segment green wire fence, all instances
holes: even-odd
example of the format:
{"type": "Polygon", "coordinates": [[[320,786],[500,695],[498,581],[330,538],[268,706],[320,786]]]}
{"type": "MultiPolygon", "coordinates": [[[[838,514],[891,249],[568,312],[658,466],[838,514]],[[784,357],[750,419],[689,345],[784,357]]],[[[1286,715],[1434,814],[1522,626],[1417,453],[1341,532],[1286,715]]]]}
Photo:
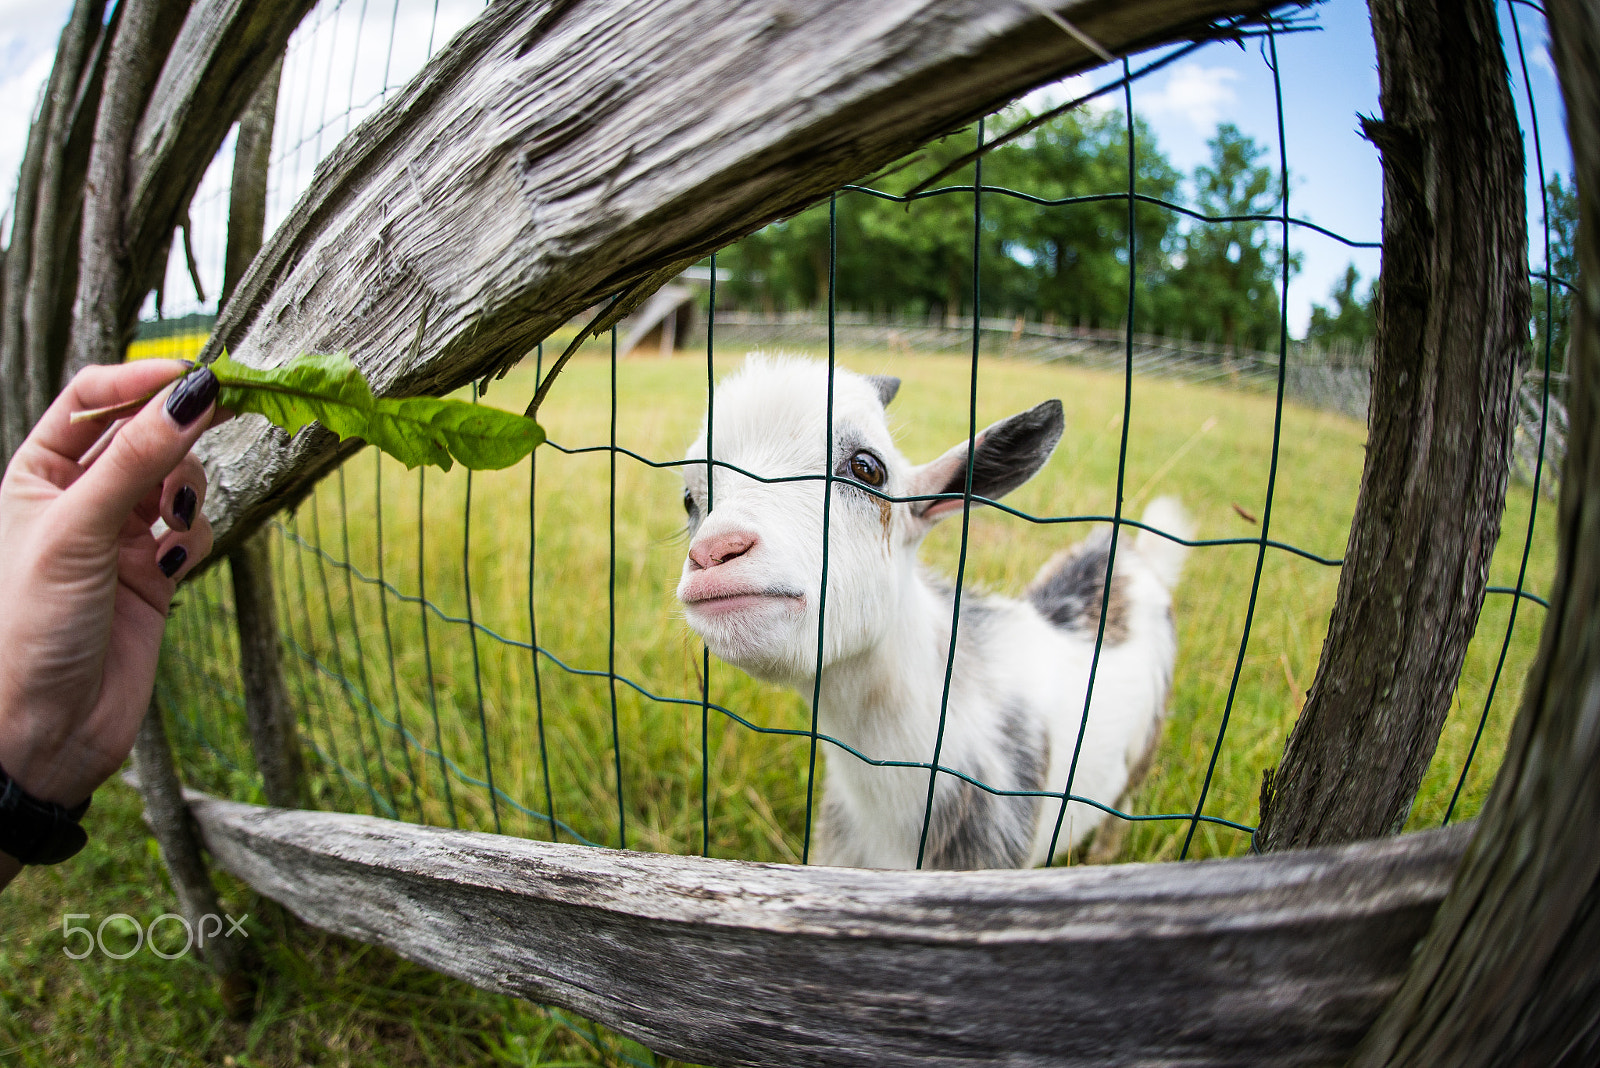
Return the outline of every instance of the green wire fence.
{"type": "MultiPolygon", "coordinates": [[[[1232,853],[1249,847],[1253,809],[1209,810],[1242,687],[1263,652],[1251,643],[1270,563],[1300,561],[1327,571],[1340,566],[1327,544],[1308,549],[1273,536],[1285,423],[1291,233],[1299,229],[1357,248],[1376,248],[1291,215],[1288,153],[1277,37],[1300,26],[1278,21],[1261,30],[1258,42],[1274,82],[1278,137],[1278,209],[1269,215],[1211,216],[1138,189],[1134,86],[1192,46],[1180,48],[1096,90],[1122,93],[1127,155],[1125,187],[1060,199],[984,184],[982,151],[973,159],[970,182],[899,194],[877,187],[846,185],[829,202],[827,361],[830,383],[842,356],[835,299],[840,201],[853,196],[889,199],[912,211],[929,198],[971,198],[971,327],[965,394],[967,440],[977,435],[980,382],[1005,360],[988,354],[982,320],[985,204],[1002,197],[1041,212],[1073,212],[1116,201],[1127,204],[1127,310],[1113,504],[1109,511],[1037,512],[971,494],[942,495],[963,501],[944,692],[947,702],[964,590],[971,585],[975,502],[992,506],[996,523],[1016,521],[1044,530],[1090,522],[1140,528],[1124,511],[1136,385],[1134,336],[1138,288],[1137,210],[1177,212],[1195,227],[1241,221],[1271,225],[1278,233],[1280,315],[1271,440],[1256,535],[1197,538],[1186,543],[1203,552],[1249,551],[1254,558],[1223,700],[1193,713],[1211,724],[1199,787],[1182,807],[1155,811],[1073,793],[1079,754],[1059,790],[1000,791],[940,761],[945,722],[926,761],[883,759],[818,731],[815,690],[806,709],[714,664],[678,621],[670,585],[642,581],[674,572],[685,547],[655,516],[653,501],[674,502],[671,473],[692,461],[764,481],[835,481],[833,473],[769,480],[716,459],[686,461],[626,444],[662,416],[663,383],[703,377],[704,388],[680,422],[715,406],[719,369],[718,265],[709,259],[703,368],[619,358],[616,330],[570,367],[547,407],[552,437],[521,469],[493,474],[406,472],[374,451],[353,458],[269,528],[286,678],[313,766],[314,803],[322,807],[569,842],[807,860],[818,756],[928,772],[923,839],[938,777],[955,776],[986,792],[1054,803],[1056,836],[1076,801],[1130,824],[1168,824],[1181,839],[1178,858],[1196,851],[1197,830],[1220,836],[1205,850],[1232,853]],[[600,514],[581,512],[571,487],[605,484],[605,553],[598,552],[600,514]],[[604,566],[604,608],[595,571],[604,566]]],[[[185,776],[194,784],[250,800],[261,796],[244,722],[230,586],[220,565],[186,586],[168,633],[157,697],[172,716],[185,776]]],[[[1443,819],[1454,819],[1493,710],[1507,710],[1503,682],[1523,601],[1545,607],[1530,581],[1550,396],[1550,324],[1556,312],[1547,218],[1543,262],[1530,272],[1546,284],[1540,444],[1515,584],[1490,587],[1510,604],[1492,675],[1443,819]]],[[[1517,7],[1543,12],[1524,0],[1507,4],[1533,131],[1541,190],[1546,177],[1517,7]]],[[[286,153],[314,152],[336,120],[308,123],[303,114],[286,153]]],[[[543,377],[542,347],[501,387],[511,393],[543,377]]],[[[1092,694],[1107,613],[1103,604],[1088,685],[1092,694]]],[[[1245,757],[1264,766],[1277,760],[1280,732],[1268,754],[1245,757]]],[[[828,503],[824,503],[823,599],[826,595],[828,503]]],[[[975,149],[985,149],[986,122],[977,123],[975,149]]],[[[344,124],[356,108],[352,75],[344,124]]]]}

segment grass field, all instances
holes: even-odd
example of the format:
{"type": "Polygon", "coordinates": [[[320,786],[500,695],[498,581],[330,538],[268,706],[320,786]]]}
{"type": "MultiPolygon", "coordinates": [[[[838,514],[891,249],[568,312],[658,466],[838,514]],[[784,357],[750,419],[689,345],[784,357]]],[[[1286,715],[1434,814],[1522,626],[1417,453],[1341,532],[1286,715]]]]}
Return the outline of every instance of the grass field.
{"type": "MultiPolygon", "coordinates": [[[[4,894],[0,941],[0,1064],[34,1066],[220,1066],[258,1068],[266,1066],[579,1065],[635,1063],[647,1055],[641,1048],[516,999],[490,995],[379,951],[287,922],[279,909],[222,875],[223,911],[244,921],[261,978],[252,1019],[229,1020],[211,973],[193,952],[170,961],[136,945],[133,923],[143,925],[177,908],[152,839],[145,836],[136,791],[115,780],[96,793],[89,846],[66,865],[27,869],[4,894]],[[105,948],[121,960],[95,952],[80,961],[68,958],[62,949],[81,950],[81,936],[63,941],[64,915],[101,932],[105,948]]],[[[175,923],[159,924],[161,951],[175,956],[183,944],[175,923]]]]}
{"type": "Polygon", "coordinates": [[[205,333],[190,333],[134,341],[129,345],[126,358],[132,360],[154,358],[194,360],[210,336],[205,333]]]}
{"type": "MultiPolygon", "coordinates": [[[[613,568],[610,453],[539,449],[531,501],[529,466],[470,476],[463,472],[416,474],[366,451],[281,521],[273,537],[290,688],[303,702],[302,733],[322,756],[315,784],[322,807],[356,810],[547,838],[553,809],[563,840],[583,839],[633,848],[685,853],[702,851],[701,650],[679,618],[672,594],[685,547],[678,473],[617,457],[613,568]],[[538,643],[582,676],[490,635],[529,642],[529,548],[538,643]],[[680,704],[651,700],[621,682],[613,705],[608,661],[620,676],[680,704]],[[615,575],[615,646],[608,642],[611,574],[615,575]]],[[[617,1063],[617,1051],[526,1004],[482,994],[374,951],[287,926],[242,886],[227,884],[228,901],[252,913],[270,977],[253,1024],[225,1023],[204,971],[193,960],[69,961],[59,955],[61,912],[152,916],[172,906],[128,789],[103,790],[87,860],[23,877],[5,900],[19,918],[0,938],[0,1059],[16,1063],[258,1064],[617,1063]]],[[[1271,457],[1274,399],[1246,391],[1136,379],[1124,486],[1128,515],[1161,493],[1180,494],[1207,539],[1258,537],[1271,457]]],[[[1274,764],[1314,673],[1338,570],[1271,549],[1205,812],[1254,825],[1261,770],[1274,764]]],[[[1125,803],[1130,813],[1189,813],[1198,801],[1233,681],[1256,562],[1254,545],[1196,549],[1175,599],[1181,641],[1171,715],[1151,774],[1125,803]]],[[[189,587],[171,624],[161,686],[189,781],[240,798],[260,798],[241,720],[225,567],[189,587]]],[[[1036,518],[1112,512],[1124,389],[1119,376],[986,358],[980,369],[979,426],[1055,395],[1065,403],[1068,430],[1053,460],[1008,502],[1036,518]]],[[[705,722],[709,849],[716,856],[795,861],[803,847],[808,739],[759,733],[713,710],[705,722]]],[[[1290,404],[1285,410],[1271,536],[1325,557],[1342,555],[1362,463],[1364,426],[1290,404]]],[[[617,368],[617,444],[656,461],[674,460],[694,433],[704,408],[704,357],[625,359],[617,368]]],[[[905,380],[893,412],[903,451],[917,462],[966,437],[969,365],[966,358],[844,351],[842,365],[905,380]]],[[[1450,801],[1494,673],[1512,599],[1489,597],[1453,709],[1410,823],[1436,826],[1450,801]]],[[[998,592],[1016,592],[1054,550],[1083,536],[1083,524],[1036,524],[985,509],[972,516],[969,580],[998,592]]],[[[553,442],[571,449],[609,444],[611,366],[597,343],[571,364],[542,413],[553,442]]],[[[1524,601],[1488,726],[1455,817],[1475,814],[1493,777],[1544,613],[1524,601]]],[[[710,699],[762,728],[807,728],[806,702],[712,661],[710,699]]],[[[1121,842],[1118,860],[1176,859],[1189,822],[1137,822],[1121,842]]],[[[1514,585],[1532,499],[1514,486],[1490,583],[1514,585]]],[[[1202,823],[1189,856],[1233,855],[1248,848],[1245,833],[1202,823]]],[[[1526,586],[1547,593],[1555,559],[1549,524],[1541,521],[1526,586]]],[[[961,530],[952,522],[935,531],[923,555],[932,567],[953,574],[961,530]]],[[[532,368],[518,368],[484,402],[520,410],[533,390],[532,368]]]]}
{"type": "MultiPolygon", "coordinates": [[[[517,807],[555,815],[574,837],[605,844],[631,847],[679,853],[701,851],[701,649],[679,619],[672,593],[684,550],[678,473],[618,457],[615,501],[615,646],[609,645],[610,455],[605,449],[573,455],[542,448],[537,458],[533,597],[540,645],[581,676],[540,657],[537,689],[529,650],[459,624],[430,613],[425,648],[422,609],[360,578],[376,578],[381,517],[384,578],[402,595],[426,594],[444,616],[465,620],[470,577],[473,620],[489,633],[529,641],[529,469],[473,475],[468,529],[466,472],[430,472],[420,478],[370,452],[357,458],[282,523],[289,536],[277,538],[284,623],[295,643],[332,672],[290,672],[307,705],[306,735],[347,770],[324,781],[328,805],[451,823],[545,838],[551,825],[517,807]],[[617,674],[670,704],[617,684],[614,728],[609,656],[617,674]],[[332,562],[348,559],[360,575],[354,579],[332,562]],[[620,742],[621,822],[614,742],[620,742]],[[418,744],[401,745],[401,724],[418,744]]],[[[1260,531],[1272,445],[1272,396],[1144,378],[1135,382],[1125,479],[1126,513],[1136,516],[1155,494],[1180,494],[1208,539],[1254,538],[1260,531]]],[[[1315,670],[1338,570],[1274,549],[1267,554],[1251,634],[1204,811],[1246,825],[1254,824],[1261,771],[1275,762],[1315,670]]],[[[1180,652],[1171,716],[1153,773],[1127,802],[1131,813],[1187,813],[1196,807],[1234,677],[1256,561],[1254,544],[1197,549],[1176,596],[1180,652]]],[[[993,359],[980,369],[979,426],[1055,395],[1065,402],[1068,431],[1050,464],[1008,502],[1035,518],[1112,513],[1123,402],[1119,376],[993,359]]],[[[707,723],[710,851],[718,856],[797,861],[803,847],[808,739],[756,732],[713,710],[707,723]]],[[[1365,429],[1347,418],[1286,406],[1270,535],[1323,557],[1341,556],[1358,483],[1365,429]]],[[[659,462],[678,458],[704,410],[704,358],[623,360],[618,369],[617,444],[659,462]]],[[[843,365],[905,379],[894,413],[906,454],[924,460],[966,436],[967,359],[844,351],[843,365]]],[[[1450,721],[1412,817],[1413,827],[1440,822],[1471,743],[1504,635],[1510,597],[1490,596],[1450,721]]],[[[1052,552],[1088,532],[1082,524],[1039,524],[983,509],[972,520],[968,578],[991,591],[1018,591],[1052,552]]],[[[598,353],[573,362],[544,410],[551,440],[570,449],[609,444],[610,362],[598,353]]],[[[1543,612],[1525,602],[1483,745],[1459,812],[1474,813],[1491,779],[1543,612]]],[[[804,730],[810,721],[804,700],[713,662],[710,700],[762,727],[804,730]]],[[[1120,859],[1176,859],[1189,828],[1188,820],[1136,824],[1120,859]]],[[[1492,583],[1514,584],[1530,498],[1514,489],[1492,583]]],[[[241,768],[250,766],[237,716],[195,706],[194,723],[241,768]]],[[[231,665],[216,631],[190,616],[189,671],[231,665]]],[[[1189,855],[1235,855],[1247,846],[1246,834],[1203,823],[1189,855]]],[[[931,567],[953,574],[960,541],[959,523],[939,527],[923,552],[931,567]]],[[[521,370],[496,386],[485,402],[518,408],[532,392],[532,374],[521,370]]],[[[1529,586],[1542,593],[1554,562],[1549,539],[1535,539],[1529,586]]],[[[210,582],[205,599],[227,600],[222,581],[210,582]]],[[[197,750],[194,771],[222,764],[197,750]]]]}

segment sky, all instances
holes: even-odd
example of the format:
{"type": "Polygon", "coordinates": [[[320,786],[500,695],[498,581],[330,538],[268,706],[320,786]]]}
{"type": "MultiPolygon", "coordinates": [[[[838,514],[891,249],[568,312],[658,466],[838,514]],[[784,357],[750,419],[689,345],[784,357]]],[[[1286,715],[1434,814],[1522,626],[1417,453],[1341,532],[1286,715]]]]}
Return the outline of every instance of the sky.
{"type": "MultiPolygon", "coordinates": [[[[482,8],[477,0],[402,0],[393,6],[322,3],[307,19],[291,44],[280,102],[268,226],[282,220],[310,179],[316,162],[482,8]]],[[[1358,114],[1377,114],[1378,73],[1363,0],[1328,0],[1307,13],[1317,31],[1280,36],[1278,46],[1290,182],[1290,213],[1358,241],[1378,241],[1381,224],[1381,172],[1377,151],[1357,133],[1358,114]]],[[[1274,84],[1262,41],[1244,46],[1215,42],[1134,85],[1134,110],[1149,123],[1161,151],[1185,174],[1210,158],[1207,144],[1219,122],[1233,122],[1278,160],[1278,124],[1274,84]]],[[[70,12],[70,0],[0,0],[0,123],[0,190],[9,209],[32,112],[49,71],[58,35],[70,12]]],[[[1544,173],[1571,174],[1562,109],[1542,16],[1523,5],[1499,5],[1519,119],[1528,147],[1529,220],[1536,264],[1542,257],[1539,158],[1533,150],[1532,121],[1511,19],[1516,11],[1538,123],[1544,173]]],[[[198,300],[177,252],[167,287],[165,312],[170,315],[213,306],[221,261],[231,137],[197,193],[192,211],[197,259],[211,305],[198,300]]],[[[1302,335],[1313,303],[1322,303],[1351,262],[1369,283],[1378,268],[1378,250],[1352,249],[1307,229],[1296,228],[1289,239],[1303,259],[1287,300],[1292,335],[1302,335]]],[[[1063,100],[1120,75],[1120,66],[1096,71],[1032,94],[1029,104],[1063,100]]],[[[1163,52],[1134,58],[1135,68],[1163,52]]]]}

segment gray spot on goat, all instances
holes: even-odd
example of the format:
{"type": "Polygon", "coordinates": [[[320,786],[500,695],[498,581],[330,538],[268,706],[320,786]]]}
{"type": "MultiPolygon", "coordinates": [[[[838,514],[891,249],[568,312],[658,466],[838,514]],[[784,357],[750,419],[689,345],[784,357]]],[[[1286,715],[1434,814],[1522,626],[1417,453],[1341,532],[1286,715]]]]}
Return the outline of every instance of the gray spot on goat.
{"type": "MultiPolygon", "coordinates": [[[[937,791],[930,819],[928,854],[924,868],[959,870],[1023,867],[1029,860],[1037,822],[1040,797],[998,795],[954,776],[943,776],[937,791]]],[[[1007,706],[1002,719],[1001,767],[990,778],[975,773],[974,777],[1000,789],[1029,791],[1042,789],[1048,754],[1046,736],[1038,723],[1031,726],[1021,707],[1007,706]]]]}
{"type": "MultiPolygon", "coordinates": [[[[964,586],[957,625],[963,642],[970,649],[985,649],[990,641],[996,618],[1001,609],[994,597],[979,590],[964,586]]],[[[924,572],[921,579],[938,597],[940,603],[939,616],[945,623],[955,617],[955,589],[952,583],[941,576],[924,572]]],[[[947,633],[940,642],[948,643],[947,633]]]]}
{"type": "Polygon", "coordinates": [[[1105,642],[1110,645],[1120,644],[1128,638],[1128,606],[1124,580],[1119,575],[1111,583],[1109,602],[1105,596],[1105,579],[1110,561],[1110,538],[1108,533],[1098,533],[1073,548],[1059,553],[1049,561],[1027,593],[1028,599],[1045,618],[1058,627],[1081,632],[1092,638],[1098,631],[1102,604],[1106,603],[1105,642]]]}

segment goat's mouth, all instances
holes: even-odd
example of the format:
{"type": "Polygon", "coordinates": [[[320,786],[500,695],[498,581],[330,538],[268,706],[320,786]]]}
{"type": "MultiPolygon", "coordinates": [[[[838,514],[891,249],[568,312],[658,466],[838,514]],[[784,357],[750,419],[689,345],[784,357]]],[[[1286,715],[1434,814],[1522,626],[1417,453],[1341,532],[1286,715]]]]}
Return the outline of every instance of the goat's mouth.
{"type": "Polygon", "coordinates": [[[803,605],[803,595],[798,591],[783,589],[726,589],[702,592],[687,589],[679,595],[686,609],[698,616],[723,616],[735,614],[757,607],[780,607],[793,610],[803,605]]]}

